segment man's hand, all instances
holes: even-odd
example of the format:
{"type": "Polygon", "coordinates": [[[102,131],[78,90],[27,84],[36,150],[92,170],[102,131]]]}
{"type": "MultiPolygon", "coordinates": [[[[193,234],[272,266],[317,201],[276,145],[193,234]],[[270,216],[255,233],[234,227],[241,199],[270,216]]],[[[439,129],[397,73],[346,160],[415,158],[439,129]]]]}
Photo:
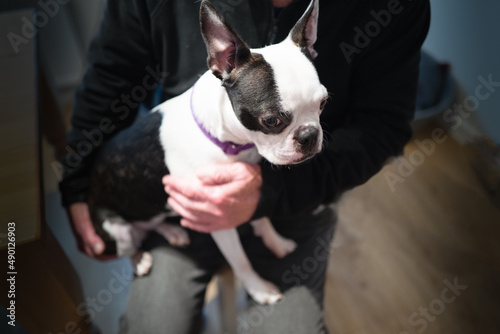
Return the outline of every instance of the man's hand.
{"type": "Polygon", "coordinates": [[[173,209],[182,216],[181,225],[196,231],[207,233],[219,230],[234,228],[250,220],[256,210],[259,199],[262,182],[261,169],[259,165],[254,165],[238,162],[233,163],[213,165],[201,170],[193,177],[182,177],[167,175],[163,178],[165,190],[170,196],[168,202],[173,209]]]}
{"type": "Polygon", "coordinates": [[[112,256],[102,256],[105,246],[103,241],[96,233],[91,220],[87,203],[79,202],[70,205],[68,209],[68,213],[72,229],[76,239],[79,250],[81,251],[90,257],[102,260],[112,258],[112,256]]]}

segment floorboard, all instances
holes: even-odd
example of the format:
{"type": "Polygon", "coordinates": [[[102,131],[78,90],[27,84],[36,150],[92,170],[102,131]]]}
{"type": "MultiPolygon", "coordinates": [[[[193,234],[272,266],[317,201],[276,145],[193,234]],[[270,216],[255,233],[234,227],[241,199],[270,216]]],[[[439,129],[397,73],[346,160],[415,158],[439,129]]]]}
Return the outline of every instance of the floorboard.
{"type": "Polygon", "coordinates": [[[393,161],[367,183],[345,194],[339,204],[339,223],[333,244],[326,287],[325,316],[331,333],[352,334],[406,334],[410,333],[445,334],[500,333],[500,245],[500,212],[487,196],[471,166],[469,156],[462,146],[449,136],[441,143],[432,142],[435,150],[423,151],[420,144],[426,139],[430,140],[432,131],[439,127],[431,125],[419,131],[407,146],[403,157],[393,161]],[[412,168],[403,168],[406,159],[412,168]],[[390,178],[396,174],[398,182],[390,178]]]}

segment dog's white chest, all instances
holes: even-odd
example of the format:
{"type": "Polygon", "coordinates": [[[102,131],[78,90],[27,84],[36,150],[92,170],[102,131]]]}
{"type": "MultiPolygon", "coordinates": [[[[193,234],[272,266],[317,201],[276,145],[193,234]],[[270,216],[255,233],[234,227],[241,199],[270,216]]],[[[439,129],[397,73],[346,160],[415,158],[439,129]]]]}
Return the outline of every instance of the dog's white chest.
{"type": "MultiPolygon", "coordinates": [[[[240,161],[251,163],[257,163],[262,159],[255,148],[245,150],[236,155],[229,155],[224,153],[221,148],[216,145],[204,134],[195,120],[191,111],[191,89],[181,95],[165,102],[158,107],[158,112],[163,114],[162,123],[160,127],[160,141],[165,153],[165,162],[169,171],[173,175],[192,174],[204,166],[213,164],[240,161]]],[[[218,103],[210,99],[205,103],[218,103]]]]}

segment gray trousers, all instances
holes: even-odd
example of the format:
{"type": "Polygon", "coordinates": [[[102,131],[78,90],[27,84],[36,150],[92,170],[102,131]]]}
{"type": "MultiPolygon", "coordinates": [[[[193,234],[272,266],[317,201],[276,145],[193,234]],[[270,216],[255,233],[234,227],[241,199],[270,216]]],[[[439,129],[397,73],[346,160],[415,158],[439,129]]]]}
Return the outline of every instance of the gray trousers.
{"type": "MultiPolygon", "coordinates": [[[[336,220],[335,212],[330,207],[325,207],[306,217],[298,217],[296,222],[272,222],[279,233],[296,241],[298,245],[296,250],[283,259],[277,259],[263,244],[260,238],[254,236],[249,223],[238,228],[243,246],[254,268],[261,276],[277,285],[284,294],[284,298],[275,305],[260,305],[250,300],[244,313],[238,317],[238,333],[301,334],[327,333],[324,322],[323,309],[324,285],[330,247],[336,220]]],[[[220,269],[226,262],[209,234],[202,234],[190,231],[191,245],[182,249],[170,247],[166,241],[157,235],[152,235],[146,240],[144,248],[150,249],[154,260],[151,273],[145,277],[135,278],[131,285],[128,304],[120,324],[120,333],[125,334],[183,334],[200,333],[203,324],[202,311],[206,286],[216,271],[220,269]]]]}

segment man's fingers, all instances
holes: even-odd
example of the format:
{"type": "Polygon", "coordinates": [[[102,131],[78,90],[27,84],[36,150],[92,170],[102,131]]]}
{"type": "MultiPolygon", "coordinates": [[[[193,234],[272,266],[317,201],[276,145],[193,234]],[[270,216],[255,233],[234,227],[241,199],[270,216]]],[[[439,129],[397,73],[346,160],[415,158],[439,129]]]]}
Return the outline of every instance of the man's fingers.
{"type": "Polygon", "coordinates": [[[194,176],[189,177],[167,175],[163,179],[166,192],[170,195],[169,204],[175,211],[183,217],[183,226],[201,232],[210,232],[222,229],[232,228],[241,224],[251,218],[259,199],[262,180],[260,166],[237,162],[228,164],[220,164],[206,167],[194,176]]]}
{"type": "Polygon", "coordinates": [[[174,199],[176,202],[184,208],[193,212],[197,212],[201,214],[203,213],[218,214],[218,209],[205,200],[206,201],[200,201],[186,197],[181,193],[171,190],[169,194],[170,198],[174,199]]]}
{"type": "Polygon", "coordinates": [[[103,254],[105,249],[105,245],[101,238],[95,233],[93,235],[89,235],[86,242],[84,241],[81,249],[84,253],[90,257],[103,261],[117,258],[117,255],[113,254],[103,254]]]}
{"type": "Polygon", "coordinates": [[[76,231],[77,241],[80,250],[84,252],[89,256],[93,257],[96,255],[102,254],[105,248],[104,242],[102,240],[95,232],[92,222],[85,216],[81,217],[75,217],[73,224],[74,230],[76,231]]]}
{"type": "Polygon", "coordinates": [[[89,240],[90,242],[90,246],[92,247],[92,251],[93,251],[95,255],[100,255],[104,252],[105,248],[104,242],[102,240],[98,235],[94,233],[89,240]]]}
{"type": "Polygon", "coordinates": [[[81,247],[86,254],[93,257],[93,256],[102,254],[104,251],[105,247],[104,243],[100,237],[96,234],[91,231],[87,231],[82,234],[80,234],[81,238],[81,247]]]}
{"type": "Polygon", "coordinates": [[[188,219],[187,219],[182,218],[180,222],[183,227],[202,233],[210,233],[216,230],[213,226],[209,224],[204,225],[197,223],[196,223],[188,219]]]}
{"type": "Polygon", "coordinates": [[[78,202],[69,206],[68,210],[72,231],[75,236],[78,248],[80,251],[90,257],[100,260],[106,260],[116,258],[116,255],[103,254],[105,250],[105,245],[102,239],[96,234],[95,229],[92,223],[87,203],[82,202],[78,202]]]}
{"type": "Polygon", "coordinates": [[[163,178],[163,184],[164,182],[166,192],[170,194],[170,193],[175,192],[180,193],[186,197],[195,200],[200,199],[204,196],[201,192],[202,190],[201,185],[193,183],[193,179],[188,179],[181,177],[173,177],[170,175],[168,175],[163,178]]]}
{"type": "Polygon", "coordinates": [[[180,215],[184,218],[189,220],[191,221],[202,222],[202,224],[208,219],[201,213],[191,210],[185,208],[182,204],[178,202],[176,198],[170,197],[169,196],[168,203],[179,215],[180,215]]]}
{"type": "Polygon", "coordinates": [[[198,178],[204,185],[208,186],[221,185],[233,182],[239,179],[243,179],[251,175],[256,175],[260,174],[260,166],[255,164],[250,164],[239,162],[234,162],[236,163],[213,165],[205,167],[207,168],[200,169],[197,173],[198,178]]]}
{"type": "Polygon", "coordinates": [[[96,234],[92,222],[89,220],[84,219],[74,223],[75,227],[82,240],[83,243],[86,249],[85,251],[88,255],[89,250],[93,253],[89,255],[99,255],[103,252],[105,247],[104,243],[100,237],[96,234]]]}
{"type": "Polygon", "coordinates": [[[197,174],[198,179],[206,186],[210,186],[226,184],[234,179],[234,175],[231,169],[226,165],[219,165],[214,168],[213,166],[201,169],[197,174]]]}
{"type": "Polygon", "coordinates": [[[95,257],[96,254],[95,254],[93,250],[90,246],[91,245],[85,244],[83,244],[83,248],[81,249],[87,256],[91,257],[95,257]]]}

